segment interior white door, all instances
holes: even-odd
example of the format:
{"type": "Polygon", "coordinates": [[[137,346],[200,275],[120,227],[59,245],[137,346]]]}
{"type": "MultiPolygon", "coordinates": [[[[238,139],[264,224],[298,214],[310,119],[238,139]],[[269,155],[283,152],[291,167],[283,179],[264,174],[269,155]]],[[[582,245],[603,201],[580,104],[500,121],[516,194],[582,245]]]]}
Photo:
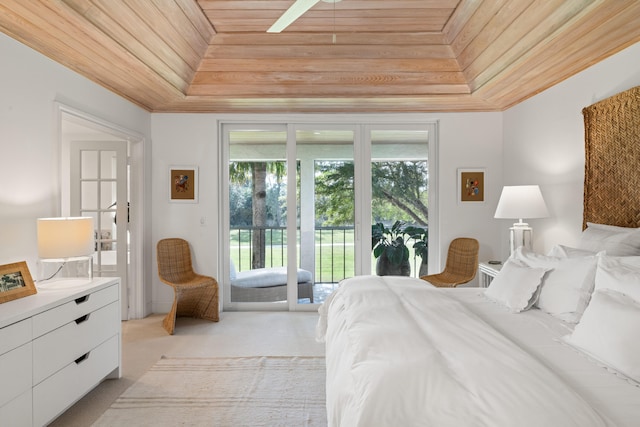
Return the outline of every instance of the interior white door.
{"type": "Polygon", "coordinates": [[[96,241],[93,269],[94,276],[103,277],[120,277],[121,283],[122,319],[127,320],[129,310],[128,301],[129,227],[129,210],[127,156],[127,143],[122,141],[71,141],[70,146],[70,212],[72,216],[93,216],[96,241]]]}

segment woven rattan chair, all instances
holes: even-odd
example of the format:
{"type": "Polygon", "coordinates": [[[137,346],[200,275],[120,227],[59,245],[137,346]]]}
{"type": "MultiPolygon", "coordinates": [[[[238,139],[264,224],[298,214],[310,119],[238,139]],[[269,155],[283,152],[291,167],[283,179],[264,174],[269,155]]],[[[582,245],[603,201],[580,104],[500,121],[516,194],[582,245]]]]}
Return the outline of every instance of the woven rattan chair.
{"type": "Polygon", "coordinates": [[[210,320],[215,322],[219,321],[218,304],[218,282],[212,277],[200,275],[193,271],[190,249],[187,241],[177,238],[161,239],[157,244],[157,260],[159,277],[161,281],[174,288],[174,300],[171,310],[163,320],[163,326],[172,336],[174,332],[176,317],[181,316],[195,317],[210,320]]]}
{"type": "Polygon", "coordinates": [[[449,246],[445,269],[441,273],[423,276],[420,278],[435,286],[440,287],[455,287],[461,284],[467,283],[475,277],[478,266],[478,256],[479,244],[477,240],[472,238],[455,238],[449,246]]]}

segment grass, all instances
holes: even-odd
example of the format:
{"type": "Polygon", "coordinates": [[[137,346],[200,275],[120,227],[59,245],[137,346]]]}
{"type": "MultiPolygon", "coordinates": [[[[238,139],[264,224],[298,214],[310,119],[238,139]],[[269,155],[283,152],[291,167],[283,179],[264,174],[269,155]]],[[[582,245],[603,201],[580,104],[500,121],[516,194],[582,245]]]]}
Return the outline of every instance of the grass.
{"type": "MultiPolygon", "coordinates": [[[[354,234],[353,230],[334,230],[332,235],[330,230],[315,230],[315,282],[323,282],[336,283],[345,278],[355,276],[355,255],[354,234]]],[[[281,266],[286,265],[287,245],[286,230],[276,230],[272,236],[266,235],[265,263],[267,267],[281,266]]],[[[250,258],[251,254],[250,247],[250,240],[248,231],[243,231],[241,236],[238,230],[232,230],[231,235],[230,255],[238,271],[245,271],[251,268],[250,258]]],[[[375,265],[376,261],[371,254],[372,274],[375,274],[375,265]]],[[[414,256],[412,248],[410,248],[410,261],[414,256]]],[[[412,275],[415,275],[414,263],[412,261],[412,275]]],[[[300,257],[300,251],[298,246],[298,260],[300,257]]]]}

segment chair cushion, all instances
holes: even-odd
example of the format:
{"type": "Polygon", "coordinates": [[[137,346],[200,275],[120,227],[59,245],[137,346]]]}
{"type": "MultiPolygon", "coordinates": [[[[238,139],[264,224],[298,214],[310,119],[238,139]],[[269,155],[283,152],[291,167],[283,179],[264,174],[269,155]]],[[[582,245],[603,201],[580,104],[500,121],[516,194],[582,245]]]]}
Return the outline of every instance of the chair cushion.
{"type": "MultiPolygon", "coordinates": [[[[246,287],[252,287],[256,288],[263,287],[269,287],[282,285],[286,285],[287,281],[287,267],[273,267],[271,268],[261,268],[240,272],[236,272],[234,279],[231,279],[231,284],[235,286],[246,287]]],[[[297,283],[311,282],[312,276],[310,272],[302,269],[297,269],[297,283]]]]}

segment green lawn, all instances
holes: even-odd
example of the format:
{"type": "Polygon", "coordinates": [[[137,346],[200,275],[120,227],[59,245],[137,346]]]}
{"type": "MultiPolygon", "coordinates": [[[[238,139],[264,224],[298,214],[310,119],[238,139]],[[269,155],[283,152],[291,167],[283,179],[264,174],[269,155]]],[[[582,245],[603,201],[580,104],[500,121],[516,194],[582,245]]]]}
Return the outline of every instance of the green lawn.
{"type": "MultiPolygon", "coordinates": [[[[345,278],[354,276],[354,260],[355,256],[354,247],[354,230],[344,230],[334,231],[332,238],[329,230],[316,230],[315,258],[315,282],[331,282],[335,283],[345,278]]],[[[237,271],[245,271],[250,269],[250,248],[249,233],[244,231],[240,237],[238,230],[232,230],[230,246],[231,258],[236,267],[237,271]]],[[[285,231],[275,230],[271,236],[267,231],[266,239],[267,243],[265,257],[267,267],[285,265],[287,240],[285,231]]],[[[372,254],[372,274],[375,270],[375,260],[372,254]]],[[[413,260],[413,251],[410,247],[410,260],[413,260]]]]}

